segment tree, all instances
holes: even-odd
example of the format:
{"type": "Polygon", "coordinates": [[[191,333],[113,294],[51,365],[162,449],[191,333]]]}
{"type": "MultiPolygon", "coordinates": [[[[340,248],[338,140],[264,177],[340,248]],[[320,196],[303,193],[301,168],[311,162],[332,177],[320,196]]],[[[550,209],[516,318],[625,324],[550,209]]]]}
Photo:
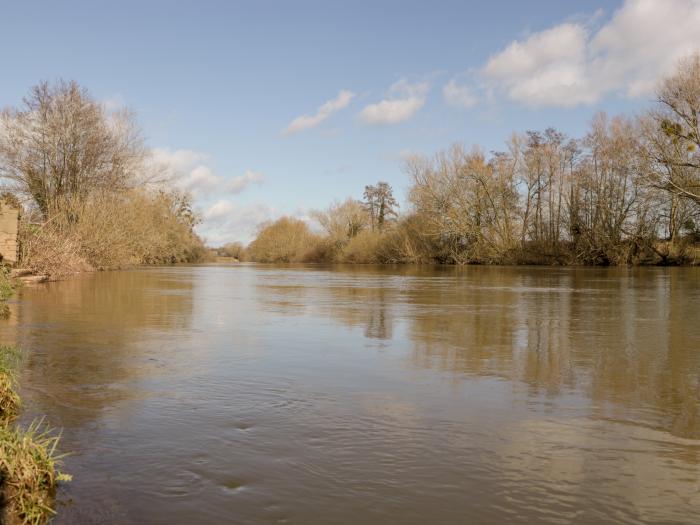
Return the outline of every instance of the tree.
{"type": "Polygon", "coordinates": [[[376,186],[369,185],[365,187],[364,195],[366,207],[369,213],[370,217],[372,231],[376,229],[382,230],[389,217],[398,217],[396,209],[400,206],[393,196],[393,191],[391,187],[388,183],[379,181],[376,186]]]}
{"type": "Polygon", "coordinates": [[[459,263],[499,261],[506,257],[515,245],[514,223],[517,214],[518,196],[514,178],[513,162],[499,153],[490,163],[479,149],[468,152],[457,144],[449,150],[438,154],[434,160],[415,158],[408,162],[407,169],[413,180],[410,197],[417,216],[421,218],[423,233],[434,240],[438,261],[459,263]]]}
{"type": "Polygon", "coordinates": [[[524,137],[516,137],[511,140],[511,148],[518,163],[519,182],[524,191],[524,205],[522,217],[521,242],[532,241],[541,249],[546,249],[549,254],[557,254],[563,232],[564,199],[567,185],[567,168],[570,164],[571,144],[562,133],[552,128],[548,128],[543,132],[527,131],[524,137]]]}
{"type": "Polygon", "coordinates": [[[650,163],[650,172],[653,184],[679,198],[692,201],[696,205],[700,203],[700,53],[696,53],[679,62],[676,73],[665,80],[658,92],[658,108],[650,112],[644,121],[645,127],[646,149],[650,163]]]}
{"type": "Polygon", "coordinates": [[[230,257],[242,262],[245,258],[246,252],[245,246],[240,242],[239,241],[228,243],[221,247],[216,249],[217,255],[225,257],[230,257]]]}
{"type": "Polygon", "coordinates": [[[636,122],[624,117],[607,118],[602,112],[593,119],[590,131],[582,142],[584,150],[575,174],[574,187],[568,213],[569,219],[575,226],[574,248],[577,259],[587,263],[604,264],[629,262],[642,247],[640,243],[642,239],[649,240],[654,238],[655,229],[655,219],[649,196],[641,177],[640,133],[636,122]]]}
{"type": "Polygon", "coordinates": [[[313,216],[317,220],[332,242],[340,247],[359,234],[359,233],[367,228],[369,221],[368,213],[362,203],[352,198],[348,198],[344,202],[340,203],[336,202],[323,211],[314,211],[313,216]]]}
{"type": "Polygon", "coordinates": [[[66,200],[81,199],[95,190],[117,191],[133,186],[142,167],[146,150],[132,116],[128,111],[110,113],[75,82],[60,81],[54,84],[43,82],[31,89],[21,108],[4,109],[0,115],[0,176],[7,188],[29,199],[47,220],[66,200]]]}

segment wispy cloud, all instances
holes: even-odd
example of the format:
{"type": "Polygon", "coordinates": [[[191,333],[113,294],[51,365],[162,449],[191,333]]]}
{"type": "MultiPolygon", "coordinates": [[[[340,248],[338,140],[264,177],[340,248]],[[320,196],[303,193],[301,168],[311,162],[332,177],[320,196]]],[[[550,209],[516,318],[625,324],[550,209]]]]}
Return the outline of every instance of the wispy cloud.
{"type": "Polygon", "coordinates": [[[533,106],[552,106],[569,107],[596,102],[607,94],[616,93],[629,97],[647,96],[652,93],[660,78],[672,70],[679,58],[700,48],[700,2],[696,0],[626,0],[607,22],[596,30],[584,22],[563,23],[513,42],[500,52],[490,58],[480,71],[491,88],[514,101],[533,106]]]}
{"type": "Polygon", "coordinates": [[[477,102],[477,98],[472,89],[464,85],[457,83],[456,79],[451,79],[443,88],[443,96],[447,104],[451,105],[451,106],[465,109],[473,107],[477,102]]]}
{"type": "Polygon", "coordinates": [[[303,115],[296,118],[283,130],[283,134],[287,135],[297,133],[301,131],[313,128],[319,125],[334,113],[346,107],[356,95],[348,90],[341,90],[335,98],[328,101],[318,107],[317,112],[313,115],[303,115]]]}
{"type": "Polygon", "coordinates": [[[239,193],[244,190],[250,185],[254,183],[259,183],[263,182],[265,177],[262,173],[249,170],[246,170],[243,175],[234,177],[228,181],[226,188],[232,193],[239,193]]]}
{"type": "Polygon", "coordinates": [[[399,123],[409,119],[424,106],[430,86],[427,82],[410,83],[405,79],[401,79],[390,87],[387,98],[377,103],[368,105],[361,111],[360,118],[364,123],[372,125],[393,124],[399,123]]]}
{"type": "Polygon", "coordinates": [[[228,178],[215,174],[208,164],[209,157],[203,153],[187,149],[171,150],[163,148],[156,148],[151,151],[151,163],[155,171],[159,173],[160,177],[179,189],[192,193],[195,198],[205,198],[215,195],[240,193],[252,184],[261,183],[264,179],[264,175],[259,172],[248,170],[241,175],[228,178]]]}

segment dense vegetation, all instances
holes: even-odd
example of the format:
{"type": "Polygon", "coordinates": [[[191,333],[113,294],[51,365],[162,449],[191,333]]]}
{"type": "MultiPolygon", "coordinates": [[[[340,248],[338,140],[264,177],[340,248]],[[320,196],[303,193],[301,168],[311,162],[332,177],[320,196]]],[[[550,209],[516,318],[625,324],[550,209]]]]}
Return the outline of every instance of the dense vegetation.
{"type": "Polygon", "coordinates": [[[317,235],[303,222],[286,217],[261,227],[246,256],[261,262],[317,261],[356,262],[520,263],[579,264],[678,264],[699,262],[700,212],[700,55],[696,54],[681,62],[676,73],[661,84],[656,107],[638,117],[596,115],[586,136],[575,140],[554,129],[512,135],[505,150],[487,155],[478,147],[468,150],[458,144],[432,158],[414,157],[407,162],[406,170],[411,179],[409,210],[400,216],[390,188],[385,182],[366,188],[363,201],[348,199],[314,215],[323,232],[317,235]]]}
{"type": "Polygon", "coordinates": [[[59,82],[55,84],[42,83],[32,89],[21,107],[5,109],[0,115],[0,181],[10,198],[18,200],[25,210],[21,232],[21,264],[38,272],[56,276],[89,268],[101,269],[131,265],[199,260],[205,253],[204,245],[192,230],[197,221],[188,195],[168,188],[160,177],[159,170],[152,163],[132,114],[126,111],[109,111],[74,82],[59,82]]]}

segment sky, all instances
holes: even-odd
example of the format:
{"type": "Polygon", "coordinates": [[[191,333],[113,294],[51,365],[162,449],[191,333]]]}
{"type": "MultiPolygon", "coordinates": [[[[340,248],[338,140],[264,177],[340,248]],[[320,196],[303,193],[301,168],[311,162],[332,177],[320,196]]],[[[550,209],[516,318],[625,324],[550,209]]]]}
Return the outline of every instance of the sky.
{"type": "Polygon", "coordinates": [[[361,198],[365,184],[389,181],[404,209],[409,180],[402,167],[408,155],[431,155],[456,143],[480,146],[486,152],[501,150],[512,133],[555,127],[573,137],[583,136],[595,112],[637,114],[653,104],[655,85],[683,56],[700,49],[700,0],[480,1],[425,0],[319,1],[212,1],[0,1],[0,107],[18,106],[30,87],[42,80],[73,79],[109,108],[127,106],[137,114],[144,137],[156,160],[177,175],[174,185],[191,192],[203,220],[197,230],[210,245],[251,240],[259,223],[287,214],[307,220],[310,212],[347,197],[361,198]]]}

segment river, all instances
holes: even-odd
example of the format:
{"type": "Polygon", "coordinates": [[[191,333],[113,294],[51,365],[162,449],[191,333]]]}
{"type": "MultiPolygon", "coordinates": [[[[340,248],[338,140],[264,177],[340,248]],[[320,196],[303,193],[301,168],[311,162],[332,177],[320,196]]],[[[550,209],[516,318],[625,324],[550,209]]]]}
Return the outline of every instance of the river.
{"type": "Polygon", "coordinates": [[[0,324],[2,342],[19,344],[24,350],[21,377],[25,422],[44,414],[49,425],[62,431],[61,450],[70,453],[63,468],[75,478],[59,490],[57,524],[106,523],[223,524],[321,524],[698,523],[700,501],[700,268],[628,268],[285,266],[239,265],[161,267],[89,274],[61,282],[22,288],[11,304],[12,318],[0,324]]]}

